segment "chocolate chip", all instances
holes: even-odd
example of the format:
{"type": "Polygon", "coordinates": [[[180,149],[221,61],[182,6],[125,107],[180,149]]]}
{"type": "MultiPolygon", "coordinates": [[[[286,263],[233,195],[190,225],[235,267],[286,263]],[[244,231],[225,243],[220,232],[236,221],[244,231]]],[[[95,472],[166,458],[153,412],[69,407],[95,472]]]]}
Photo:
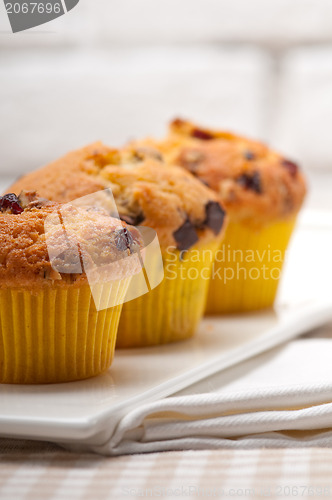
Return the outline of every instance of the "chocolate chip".
{"type": "Polygon", "coordinates": [[[134,215],[127,215],[129,214],[121,215],[120,213],[120,219],[130,225],[136,226],[142,223],[145,219],[145,217],[143,213],[141,211],[141,213],[134,215]]]}
{"type": "Polygon", "coordinates": [[[193,137],[202,140],[210,140],[214,139],[214,136],[210,133],[206,131],[199,129],[196,128],[192,130],[191,135],[193,137]]]}
{"type": "Polygon", "coordinates": [[[19,200],[17,196],[13,193],[9,193],[0,198],[0,211],[4,211],[8,210],[13,214],[19,214],[23,212],[24,211],[19,202],[19,200]]]}
{"type": "Polygon", "coordinates": [[[255,155],[252,151],[248,150],[246,150],[243,154],[245,159],[250,161],[255,159],[256,156],[255,155]]]}
{"type": "Polygon", "coordinates": [[[299,169],[297,164],[296,163],[286,159],[283,159],[282,162],[283,167],[284,167],[288,170],[291,175],[291,176],[295,177],[299,169]]]}
{"type": "Polygon", "coordinates": [[[205,205],[206,217],[204,224],[207,226],[217,235],[220,231],[223,225],[226,213],[225,212],[218,202],[210,201],[205,205]]]}
{"type": "Polygon", "coordinates": [[[191,222],[187,219],[182,226],[173,233],[174,238],[177,243],[177,248],[180,250],[186,250],[195,244],[198,240],[198,236],[194,226],[191,222]]]}
{"type": "Polygon", "coordinates": [[[117,230],[115,234],[115,244],[118,250],[123,251],[128,250],[126,249],[131,250],[131,246],[133,243],[133,238],[127,228],[122,228],[124,229],[117,230]]]}
{"type": "Polygon", "coordinates": [[[236,179],[237,182],[246,189],[249,189],[256,192],[256,193],[260,194],[262,193],[262,189],[260,173],[256,171],[255,172],[249,173],[245,173],[236,179]]]}

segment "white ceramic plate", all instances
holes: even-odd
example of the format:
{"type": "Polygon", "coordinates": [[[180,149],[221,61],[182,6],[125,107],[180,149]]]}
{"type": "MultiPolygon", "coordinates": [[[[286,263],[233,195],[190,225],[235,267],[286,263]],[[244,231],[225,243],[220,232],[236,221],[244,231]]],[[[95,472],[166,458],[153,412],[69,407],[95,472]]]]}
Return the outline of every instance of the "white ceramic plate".
{"type": "Polygon", "coordinates": [[[331,290],[332,276],[332,213],[305,212],[302,216],[291,245],[275,311],[212,319],[208,318],[201,323],[198,333],[192,340],[167,346],[134,350],[117,351],[114,363],[108,373],[86,381],[48,386],[0,386],[0,435],[50,440],[51,441],[100,444],[106,424],[109,432],[126,412],[137,405],[170,395],[203,378],[240,362],[320,325],[332,319],[332,294],[331,290]]]}

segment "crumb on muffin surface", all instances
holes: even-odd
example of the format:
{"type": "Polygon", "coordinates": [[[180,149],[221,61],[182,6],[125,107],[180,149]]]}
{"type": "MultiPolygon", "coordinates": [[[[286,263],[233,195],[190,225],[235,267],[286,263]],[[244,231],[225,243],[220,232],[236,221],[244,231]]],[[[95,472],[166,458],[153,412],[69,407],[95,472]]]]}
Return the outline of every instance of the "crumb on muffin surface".
{"type": "Polygon", "coordinates": [[[184,169],[176,166],[167,166],[161,161],[160,154],[155,148],[140,147],[117,150],[109,148],[101,143],[96,143],[75,151],[39,170],[26,175],[11,186],[11,190],[30,189],[37,189],[40,195],[55,201],[68,202],[103,189],[110,188],[115,199],[120,218],[127,223],[134,225],[143,225],[156,229],[162,248],[173,246],[181,250],[187,249],[199,241],[209,241],[221,235],[225,225],[225,212],[216,194],[205,186],[184,169]]]}
{"type": "MultiPolygon", "coordinates": [[[[143,243],[139,232],[133,227],[129,227],[126,223],[110,217],[107,212],[96,211],[88,211],[82,208],[69,205],[65,205],[38,197],[35,191],[23,191],[18,197],[13,192],[0,198],[0,287],[25,287],[56,284],[61,285],[77,285],[87,281],[83,266],[89,263],[101,265],[116,261],[120,262],[142,247],[143,243]],[[50,244],[57,257],[51,264],[49,254],[50,244]],[[45,222],[50,217],[52,222],[49,231],[45,235],[45,222]],[[56,262],[60,263],[64,272],[59,273],[54,266],[56,262]],[[66,223],[64,227],[62,220],[63,210],[66,210],[66,223]]],[[[135,269],[128,269],[128,264],[126,270],[124,265],[116,267],[118,275],[113,277],[118,280],[135,269]]]]}
{"type": "Polygon", "coordinates": [[[306,192],[306,183],[303,175],[297,164],[259,142],[242,137],[227,131],[219,131],[201,127],[185,120],[175,119],[170,125],[168,136],[163,140],[157,141],[149,138],[142,141],[134,141],[133,147],[155,148],[160,152],[167,163],[173,165],[179,165],[189,171],[202,182],[216,192],[233,221],[255,222],[263,225],[277,220],[289,218],[298,212],[303,202],[306,192]]]}

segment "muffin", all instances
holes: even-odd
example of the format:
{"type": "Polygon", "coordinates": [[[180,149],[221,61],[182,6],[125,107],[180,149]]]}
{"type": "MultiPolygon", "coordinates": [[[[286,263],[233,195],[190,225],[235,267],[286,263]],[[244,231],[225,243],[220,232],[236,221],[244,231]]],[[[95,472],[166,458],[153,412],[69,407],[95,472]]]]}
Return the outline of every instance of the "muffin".
{"type": "Polygon", "coordinates": [[[89,210],[71,205],[63,205],[37,197],[35,192],[22,192],[18,198],[13,192],[0,198],[0,383],[28,384],[65,382],[87,378],[107,370],[112,361],[122,304],[131,276],[140,269],[131,257],[141,248],[142,242],[138,231],[125,223],[110,217],[106,211],[89,210]],[[98,264],[106,279],[96,284],[88,278],[85,269],[89,269],[92,279],[98,264]],[[105,300],[105,294],[111,300],[108,304],[105,300]]]}
{"type": "Polygon", "coordinates": [[[300,209],[306,193],[306,185],[305,180],[297,164],[262,144],[228,132],[210,130],[177,118],[171,123],[169,133],[165,140],[158,142],[152,139],[137,142],[133,147],[157,148],[167,163],[179,165],[190,172],[205,185],[214,190],[225,207],[229,217],[229,223],[226,234],[216,258],[212,272],[207,304],[207,313],[216,314],[255,310],[271,306],[275,298],[287,247],[300,209]]]}
{"type": "MultiPolygon", "coordinates": [[[[225,226],[225,212],[215,193],[182,168],[175,166],[166,166],[161,160],[160,154],[154,148],[128,148],[120,151],[108,148],[98,142],[81,150],[69,154],[56,162],[18,180],[14,187],[20,189],[35,185],[41,195],[54,200],[67,202],[100,189],[111,188],[120,218],[133,226],[144,226],[154,229],[158,236],[163,260],[164,280],[148,293],[124,304],[120,322],[117,343],[117,347],[128,347],[154,345],[186,339],[193,335],[204,311],[209,278],[215,254],[220,245],[225,226]]],[[[157,264],[152,263],[150,269],[160,272],[157,264]]]]}

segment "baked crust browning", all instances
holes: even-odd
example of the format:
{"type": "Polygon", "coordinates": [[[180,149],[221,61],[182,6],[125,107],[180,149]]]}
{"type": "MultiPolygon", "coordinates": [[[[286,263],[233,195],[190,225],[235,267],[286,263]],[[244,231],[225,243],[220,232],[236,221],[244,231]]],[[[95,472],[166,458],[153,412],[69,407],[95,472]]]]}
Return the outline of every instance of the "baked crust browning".
{"type": "Polygon", "coordinates": [[[259,225],[266,224],[282,219],[291,218],[299,211],[306,194],[306,182],[297,164],[259,142],[242,137],[226,131],[219,131],[201,127],[191,122],[177,119],[170,124],[169,133],[165,140],[159,141],[148,139],[134,143],[133,146],[154,148],[158,150],[168,164],[179,165],[187,170],[216,192],[233,221],[243,221],[247,223],[259,225]]]}
{"type": "Polygon", "coordinates": [[[0,211],[0,288],[17,287],[21,288],[38,286],[51,286],[55,281],[58,286],[78,285],[88,280],[84,271],[88,265],[102,265],[115,262],[120,264],[112,267],[118,274],[111,279],[120,279],[137,271],[128,267],[129,259],[125,259],[143,246],[141,237],[137,229],[109,216],[106,211],[99,210],[95,212],[71,205],[65,206],[58,203],[39,198],[35,192],[24,192],[17,198],[17,203],[22,209],[18,211],[16,207],[11,211],[9,207],[0,211]],[[51,247],[56,257],[51,266],[49,251],[51,247]],[[45,220],[52,220],[48,224],[47,235],[45,231],[45,220]],[[66,218],[65,226],[63,222],[64,213],[66,218]],[[58,272],[59,266],[62,272],[58,272]]]}
{"type": "Polygon", "coordinates": [[[85,195],[107,188],[111,189],[121,219],[133,225],[144,225],[157,231],[162,248],[173,246],[181,250],[189,248],[197,241],[209,241],[216,237],[221,238],[225,224],[225,213],[215,193],[184,169],[177,166],[167,166],[160,160],[160,154],[155,148],[141,147],[129,147],[122,150],[114,150],[100,143],[96,143],[69,154],[55,162],[23,177],[11,186],[11,190],[36,189],[40,195],[55,201],[68,202],[85,195]],[[211,203],[218,204],[219,210],[214,211],[212,225],[211,218],[211,203]],[[189,236],[187,239],[182,229],[185,223],[190,226],[189,236]]]}

